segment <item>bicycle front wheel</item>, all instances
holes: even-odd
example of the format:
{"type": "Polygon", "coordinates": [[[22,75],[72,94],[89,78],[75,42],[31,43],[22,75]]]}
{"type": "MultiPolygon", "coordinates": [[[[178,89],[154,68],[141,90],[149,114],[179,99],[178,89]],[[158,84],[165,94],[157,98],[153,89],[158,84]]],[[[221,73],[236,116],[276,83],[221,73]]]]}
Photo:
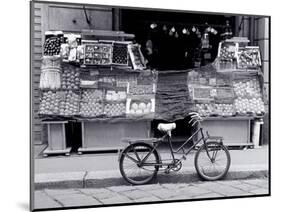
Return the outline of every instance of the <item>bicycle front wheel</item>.
{"type": "Polygon", "coordinates": [[[197,172],[199,176],[205,180],[218,180],[224,178],[227,173],[229,169],[231,161],[229,152],[225,146],[218,142],[207,142],[200,147],[195,156],[195,167],[197,172]]]}
{"type": "Polygon", "coordinates": [[[156,150],[153,150],[152,146],[146,143],[135,143],[130,145],[122,151],[120,159],[119,164],[120,171],[124,179],[128,182],[135,185],[139,185],[147,183],[151,181],[156,175],[160,166],[158,165],[160,162],[159,156],[156,150]],[[146,156],[148,158],[141,165],[141,162],[146,156]]]}

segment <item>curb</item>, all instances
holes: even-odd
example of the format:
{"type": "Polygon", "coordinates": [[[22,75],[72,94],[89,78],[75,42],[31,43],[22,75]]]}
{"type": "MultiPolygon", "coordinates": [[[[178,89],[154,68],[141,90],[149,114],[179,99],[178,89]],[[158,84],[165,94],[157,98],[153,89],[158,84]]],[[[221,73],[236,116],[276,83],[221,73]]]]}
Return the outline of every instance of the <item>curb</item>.
{"type": "MultiPolygon", "coordinates": [[[[122,177],[118,169],[113,171],[103,171],[81,172],[54,173],[40,174],[35,174],[35,190],[46,189],[57,189],[80,188],[101,188],[113,186],[130,185],[122,177]]],[[[264,178],[268,177],[268,170],[267,166],[257,166],[251,167],[247,166],[239,167],[232,167],[231,169],[223,180],[240,180],[247,179],[264,178]]],[[[166,174],[162,172],[158,172],[156,179],[154,179],[152,183],[184,183],[197,182],[202,181],[198,176],[194,168],[190,169],[184,169],[178,172],[173,172],[169,174],[166,174]]]]}

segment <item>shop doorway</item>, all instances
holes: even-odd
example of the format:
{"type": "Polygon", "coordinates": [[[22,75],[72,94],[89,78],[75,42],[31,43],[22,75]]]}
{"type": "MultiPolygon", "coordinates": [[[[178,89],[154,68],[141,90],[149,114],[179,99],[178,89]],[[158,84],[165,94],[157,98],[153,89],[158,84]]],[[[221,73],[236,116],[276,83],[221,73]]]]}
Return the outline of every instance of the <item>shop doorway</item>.
{"type": "Polygon", "coordinates": [[[78,148],[82,146],[82,132],[81,123],[77,122],[70,122],[65,125],[66,133],[66,145],[69,147],[71,147],[71,152],[77,152],[78,148]]]}
{"type": "Polygon", "coordinates": [[[136,10],[126,9],[120,10],[120,29],[127,33],[131,33],[135,35],[135,41],[141,45],[143,54],[148,61],[148,66],[153,69],[162,70],[178,70],[192,68],[198,65],[205,65],[211,62],[217,57],[218,45],[222,38],[221,34],[225,31],[227,26],[233,31],[235,30],[235,16],[215,15],[172,12],[167,13],[162,11],[136,10]],[[203,36],[208,27],[210,27],[208,32],[206,37],[203,36]],[[206,41],[202,42],[202,38],[206,38],[208,41],[205,47],[206,41]]]}

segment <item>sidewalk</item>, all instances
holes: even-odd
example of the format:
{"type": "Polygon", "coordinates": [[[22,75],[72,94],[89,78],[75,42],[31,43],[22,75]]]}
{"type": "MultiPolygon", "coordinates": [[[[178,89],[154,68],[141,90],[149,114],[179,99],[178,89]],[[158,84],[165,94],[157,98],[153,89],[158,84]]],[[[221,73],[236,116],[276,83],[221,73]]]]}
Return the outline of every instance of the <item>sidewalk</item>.
{"type": "MultiPolygon", "coordinates": [[[[44,158],[36,157],[35,162],[35,189],[54,188],[99,188],[107,186],[128,185],[122,177],[119,171],[118,162],[118,153],[111,153],[109,154],[94,154],[72,155],[68,157],[64,156],[60,156],[44,158]]],[[[268,146],[264,146],[259,149],[235,150],[230,150],[231,158],[231,165],[226,180],[263,178],[268,176],[268,146]]],[[[188,158],[183,163],[182,169],[178,172],[173,172],[168,175],[160,172],[158,173],[156,181],[153,183],[187,183],[200,181],[196,173],[194,166],[194,152],[186,157],[188,158]]],[[[163,159],[167,159],[169,155],[165,151],[160,153],[163,159]]]]}
{"type": "Polygon", "coordinates": [[[240,196],[269,195],[268,178],[261,179],[236,180],[232,181],[219,181],[213,182],[213,181],[189,183],[158,184],[134,186],[116,186],[100,188],[54,189],[35,190],[35,198],[34,205],[36,209],[71,207],[92,206],[99,206],[111,204],[120,204],[125,203],[129,204],[136,203],[143,203],[180,200],[185,200],[208,199],[240,196]]]}

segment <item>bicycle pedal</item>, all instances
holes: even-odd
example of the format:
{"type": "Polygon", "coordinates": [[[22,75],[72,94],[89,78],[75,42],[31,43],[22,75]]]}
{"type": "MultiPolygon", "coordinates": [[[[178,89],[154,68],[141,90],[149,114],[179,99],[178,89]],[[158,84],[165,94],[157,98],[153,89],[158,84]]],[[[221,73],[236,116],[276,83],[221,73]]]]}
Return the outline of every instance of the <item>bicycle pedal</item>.
{"type": "Polygon", "coordinates": [[[184,154],[182,157],[183,160],[186,160],[186,156],[184,154]]]}
{"type": "Polygon", "coordinates": [[[166,174],[169,174],[170,172],[170,170],[164,170],[165,175],[166,174]]]}

